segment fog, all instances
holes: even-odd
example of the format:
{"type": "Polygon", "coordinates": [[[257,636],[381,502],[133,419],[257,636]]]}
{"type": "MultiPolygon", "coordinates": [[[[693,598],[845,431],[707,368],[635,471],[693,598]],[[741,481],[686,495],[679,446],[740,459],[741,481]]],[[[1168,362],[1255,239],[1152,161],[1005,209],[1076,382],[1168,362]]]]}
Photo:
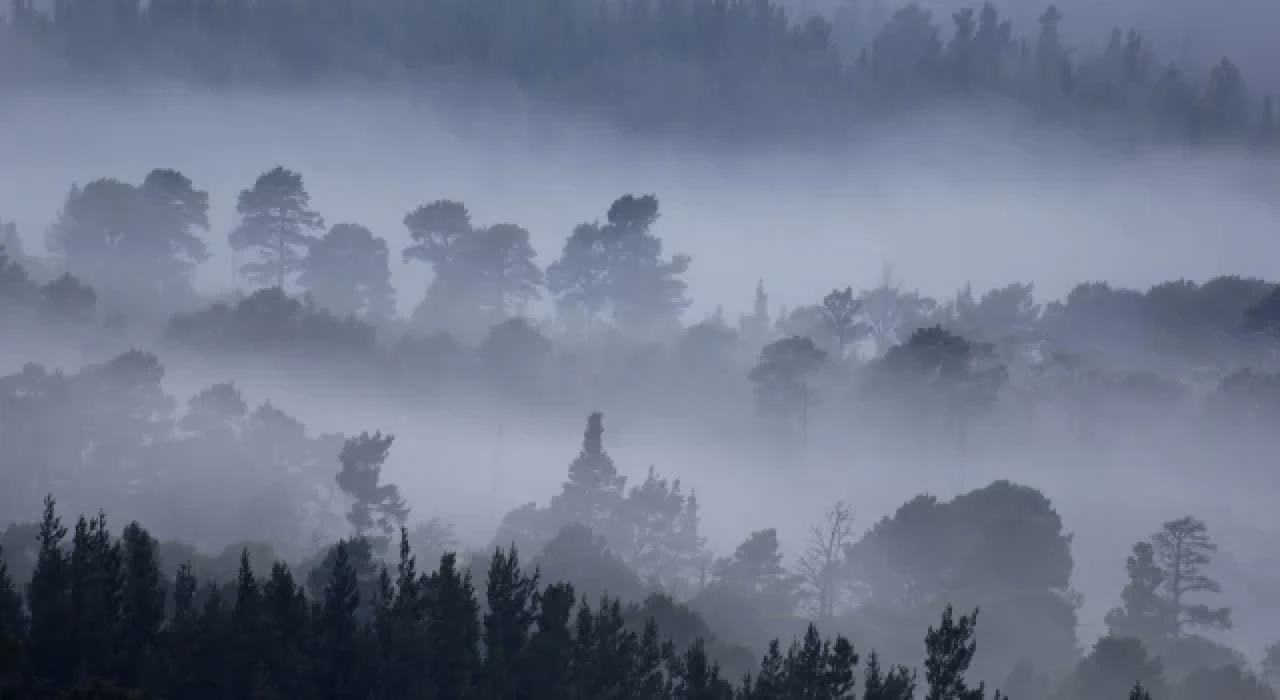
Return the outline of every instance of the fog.
{"type": "Polygon", "coordinates": [[[790,307],[819,297],[834,285],[873,285],[885,267],[923,293],[943,298],[970,281],[978,291],[1017,281],[1033,281],[1040,299],[1058,298],[1080,281],[1097,280],[1138,287],[1169,279],[1203,280],[1221,274],[1267,277],[1274,274],[1280,210],[1272,194],[1280,180],[1280,166],[1242,154],[1144,149],[1122,155],[1092,139],[1036,128],[1022,115],[998,109],[934,111],[868,127],[854,142],[838,145],[786,142],[742,148],[690,139],[624,136],[603,125],[536,105],[441,93],[420,99],[363,91],[271,95],[249,91],[201,92],[169,86],[112,94],[20,93],[9,96],[0,113],[0,209],[34,246],[58,210],[70,185],[102,177],[137,178],[154,167],[175,167],[210,192],[213,259],[198,271],[205,292],[219,294],[234,283],[224,234],[233,224],[235,196],[261,172],[279,164],[301,172],[326,223],[361,222],[388,239],[402,313],[408,313],[424,293],[428,276],[420,267],[403,264],[397,252],[409,241],[400,219],[415,206],[444,197],[465,202],[479,223],[513,222],[529,228],[543,265],[555,257],[574,224],[602,218],[609,202],[622,193],[655,193],[663,204],[659,230],[667,250],[688,253],[695,261],[687,277],[694,305],[686,316],[695,320],[720,305],[730,312],[746,311],[757,280],[764,279],[775,302],[790,307]]]}
{"type": "MultiPolygon", "coordinates": [[[[414,98],[373,90],[217,91],[158,85],[124,92],[15,90],[0,101],[0,218],[15,221],[30,251],[41,254],[42,235],[74,184],[111,176],[134,182],[157,166],[179,170],[210,195],[210,260],[196,273],[198,290],[213,299],[250,286],[236,278],[225,234],[235,225],[234,197],[264,171],[281,164],[300,173],[326,223],[360,222],[388,241],[400,315],[407,316],[424,296],[431,278],[426,265],[400,261],[409,237],[401,220],[409,210],[442,197],[465,202],[478,223],[515,222],[529,229],[542,266],[555,259],[574,224],[600,219],[619,195],[653,193],[662,204],[655,230],[667,251],[690,254],[688,325],[723,307],[730,319],[750,311],[755,284],[764,279],[771,310],[815,303],[833,288],[871,289],[888,269],[909,288],[944,301],[969,282],[978,293],[1017,281],[1034,283],[1037,302],[1059,299],[1082,281],[1143,289],[1167,280],[1205,281],[1221,275],[1280,279],[1280,162],[1237,150],[1130,147],[1039,125],[1011,109],[952,108],[871,124],[844,143],[779,141],[752,143],[632,135],[533,101],[494,100],[444,91],[414,98]]],[[[768,448],[738,422],[712,428],[686,406],[663,413],[636,399],[602,395],[553,407],[534,407],[484,393],[385,398],[374,388],[302,381],[170,350],[157,342],[167,389],[182,403],[213,383],[233,378],[251,407],[268,400],[316,433],[382,430],[398,437],[385,471],[413,508],[412,522],[437,516],[453,523],[466,546],[486,547],[505,513],[531,500],[543,505],[558,489],[578,448],[586,410],[604,410],[607,447],[622,473],[636,484],[650,466],[697,492],[709,549],[726,555],[752,530],[776,526],[789,559],[802,552],[808,528],[839,498],[851,504],[860,533],[920,492],[946,499],[1006,478],[1048,495],[1073,537],[1073,587],[1085,596],[1078,637],[1086,647],[1107,630],[1102,618],[1125,583],[1124,558],[1161,523],[1191,512],[1211,525],[1224,561],[1239,559],[1251,576],[1280,581],[1280,565],[1262,563],[1280,532],[1275,475],[1221,456],[1208,442],[1212,428],[1177,433],[1155,419],[1112,428],[1132,435],[1109,449],[1042,441],[1011,428],[954,463],[911,448],[849,438],[844,415],[815,420],[801,450],[768,448]]],[[[1249,609],[1219,638],[1258,659],[1280,620],[1280,609],[1249,609]]],[[[5,343],[3,374],[34,361],[75,371],[86,361],[70,344],[34,349],[5,343]]],[[[40,505],[34,502],[14,519],[34,519],[40,505]]],[[[886,432],[911,435],[905,423],[886,432]]]]}

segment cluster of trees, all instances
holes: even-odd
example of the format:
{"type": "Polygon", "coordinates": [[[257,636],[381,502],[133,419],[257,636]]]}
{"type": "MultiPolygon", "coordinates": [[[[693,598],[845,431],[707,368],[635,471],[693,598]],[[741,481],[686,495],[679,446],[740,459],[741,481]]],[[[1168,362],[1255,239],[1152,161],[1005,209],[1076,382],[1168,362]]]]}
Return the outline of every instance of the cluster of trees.
{"type": "Polygon", "coordinates": [[[1031,31],[1021,35],[989,2],[939,21],[916,3],[901,7],[874,31],[843,32],[819,16],[796,23],[774,0],[618,0],[610,3],[561,0],[457,2],[453,0],[418,0],[386,6],[352,2],[298,2],[284,5],[241,0],[134,2],[104,6],[91,0],[60,0],[49,7],[32,0],[11,0],[2,75],[12,80],[43,80],[53,75],[95,80],[139,70],[220,84],[251,82],[304,83],[355,77],[363,81],[430,83],[442,78],[509,82],[547,99],[599,109],[634,126],[695,125],[723,130],[792,127],[847,127],[856,115],[939,101],[1000,97],[1026,104],[1050,119],[1093,123],[1100,114],[1140,132],[1196,141],[1224,139],[1273,147],[1280,143],[1280,128],[1271,99],[1251,93],[1239,69],[1225,57],[1208,72],[1156,58],[1140,30],[1115,30],[1099,53],[1085,53],[1062,45],[1063,12],[1050,4],[1031,31]]]}
{"type": "Polygon", "coordinates": [[[72,188],[48,235],[49,260],[26,255],[11,224],[0,250],[0,312],[100,321],[116,334],[99,343],[115,352],[153,339],[125,333],[130,317],[159,320],[167,342],[188,350],[255,359],[329,356],[378,386],[401,389],[482,382],[532,401],[568,401],[576,406],[619,393],[666,403],[673,390],[690,394],[691,406],[731,417],[753,392],[758,415],[783,436],[804,435],[815,421],[857,414],[866,422],[925,421],[946,445],[965,446],[978,422],[1031,420],[1029,405],[1049,404],[1067,414],[1080,436],[1095,442],[1108,423],[1100,417],[1135,401],[1146,412],[1187,404],[1198,381],[1216,382],[1214,407],[1234,411],[1232,426],[1280,408],[1280,383],[1269,368],[1280,323],[1280,292],[1272,282],[1224,275],[1201,284],[1185,280],[1158,284],[1145,291],[1082,283],[1060,301],[1040,304],[1030,284],[1016,283],[979,294],[967,285],[948,300],[926,298],[887,277],[870,289],[838,288],[812,304],[774,310],[761,282],[752,312],[731,323],[720,312],[686,326],[688,256],[665,253],[656,229],[660,207],[655,197],[626,195],[611,203],[603,220],[580,224],[568,235],[559,256],[543,269],[525,228],[509,223],[477,225],[463,203],[441,199],[408,211],[403,221],[410,242],[400,254],[431,267],[430,289],[408,319],[397,316],[387,241],[354,222],[325,227],[298,173],[277,166],[238,195],[236,224],[228,236],[246,281],[265,287],[245,297],[202,306],[191,279],[205,258],[209,196],[179,172],[157,168],[135,186],[107,178],[72,188]]]}
{"type": "MultiPolygon", "coordinates": [[[[234,581],[199,581],[185,562],[171,579],[162,574],[157,542],[135,521],[114,537],[103,516],[78,520],[71,537],[48,498],[38,536],[38,555],[29,581],[20,589],[0,563],[0,697],[124,700],[130,698],[454,698],[676,698],[687,700],[796,698],[906,700],[915,697],[917,675],[903,667],[886,667],[871,653],[860,683],[854,674],[861,658],[847,639],[823,640],[814,625],[784,653],[776,640],[752,674],[737,682],[725,679],[699,639],[683,648],[664,638],[654,617],[630,621],[618,599],[584,600],[567,581],[543,585],[539,572],[523,571],[516,550],[495,550],[483,578],[481,598],[471,572],[460,568],[454,553],[445,553],[435,571],[419,572],[406,535],[401,536],[398,563],[381,566],[371,581],[364,581],[350,542],[339,542],[321,569],[324,585],[318,595],[309,594],[284,563],[276,562],[264,576],[243,553],[234,581]]],[[[949,607],[925,637],[924,685],[930,698],[980,700],[988,695],[982,684],[972,689],[964,678],[975,652],[975,615],[954,616],[949,607]]]]}
{"type": "Polygon", "coordinates": [[[182,411],[163,385],[164,369],[155,355],[135,350],[69,374],[33,363],[0,379],[0,451],[7,466],[0,473],[0,511],[18,513],[40,493],[57,492],[70,503],[94,504],[124,513],[144,512],[169,534],[201,547],[271,531],[278,542],[310,543],[317,527],[324,531],[326,505],[337,498],[330,469],[344,441],[339,435],[312,436],[300,422],[267,402],[251,409],[234,383],[218,383],[194,394],[182,411]]]}
{"type": "Polygon", "coordinates": [[[1106,617],[1110,632],[1081,657],[1077,649],[1070,538],[1048,500],[1036,490],[1002,481],[946,502],[920,495],[856,538],[849,509],[838,503],[812,532],[809,546],[793,567],[786,566],[773,528],[752,533],[728,557],[713,558],[697,534],[696,503],[653,474],[629,493],[602,444],[602,416],[593,415],[562,492],[544,510],[526,505],[507,517],[495,540],[507,544],[458,556],[446,539],[427,540],[416,550],[439,556],[438,569],[418,572],[404,500],[380,472],[394,438],[369,432],[345,441],[336,459],[337,484],[349,495],[348,536],[294,567],[272,559],[271,549],[229,547],[216,563],[182,543],[158,541],[134,522],[114,536],[102,515],[78,519],[71,537],[47,497],[42,522],[9,527],[0,543],[0,696],[103,698],[182,697],[422,697],[849,698],[907,700],[923,685],[929,698],[979,700],[986,685],[968,686],[965,675],[1001,679],[1007,697],[1058,700],[1114,698],[1275,700],[1275,694],[1238,653],[1194,633],[1194,628],[1229,628],[1230,610],[1211,605],[1221,586],[1206,573],[1215,547],[1203,522],[1189,516],[1166,523],[1151,539],[1134,545],[1120,605],[1106,617]],[[953,606],[983,610],[983,657],[976,665],[976,613],[954,617],[953,606]],[[923,665],[915,667],[919,643],[903,632],[929,625],[923,665]],[[537,552],[531,572],[519,562],[517,537],[537,552]],[[880,647],[858,673],[856,647],[880,647]],[[776,641],[779,634],[795,636],[789,648],[776,641]],[[824,641],[818,628],[837,634],[824,641]]]}

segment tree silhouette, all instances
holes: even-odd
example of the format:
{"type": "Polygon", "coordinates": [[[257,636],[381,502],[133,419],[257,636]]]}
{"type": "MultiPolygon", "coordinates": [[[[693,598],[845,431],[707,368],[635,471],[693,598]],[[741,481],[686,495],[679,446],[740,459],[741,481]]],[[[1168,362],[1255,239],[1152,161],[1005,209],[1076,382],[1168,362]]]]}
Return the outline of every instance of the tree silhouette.
{"type": "Polygon", "coordinates": [[[194,189],[190,180],[174,170],[153,170],[138,187],[113,179],[94,180],[83,187],[73,187],[48,235],[49,248],[63,257],[67,272],[100,288],[125,295],[122,300],[131,307],[157,298],[182,303],[194,296],[190,280],[194,267],[208,259],[208,250],[196,231],[208,229],[208,193],[194,189]]]}
{"type": "Polygon", "coordinates": [[[395,313],[395,293],[391,281],[388,249],[384,239],[375,236],[366,228],[357,224],[341,223],[332,227],[329,232],[311,244],[306,258],[301,261],[301,273],[297,282],[312,295],[318,305],[341,317],[354,316],[379,321],[389,320],[395,313]]]}
{"type": "Polygon", "coordinates": [[[389,544],[392,536],[403,526],[408,514],[408,509],[395,484],[381,484],[382,469],[395,436],[366,432],[345,441],[339,458],[341,466],[336,482],[354,501],[346,518],[359,536],[368,537],[381,550],[389,544]]]}
{"type": "Polygon", "coordinates": [[[763,349],[759,361],[748,375],[754,385],[757,407],[763,415],[775,418],[785,422],[796,422],[802,431],[808,429],[809,411],[814,399],[814,391],[809,384],[810,377],[817,373],[825,360],[827,354],[818,348],[810,338],[803,336],[795,336],[774,342],[763,349]]]}
{"type": "Polygon", "coordinates": [[[1217,546],[1210,539],[1206,524],[1190,516],[1165,523],[1161,531],[1152,537],[1155,559],[1164,574],[1163,584],[1165,599],[1174,612],[1178,634],[1187,626],[1217,629],[1231,628],[1230,612],[1228,608],[1211,608],[1205,604],[1188,601],[1188,596],[1201,593],[1217,594],[1221,592],[1221,584],[1203,572],[1217,546]]]}
{"type": "Polygon", "coordinates": [[[1156,562],[1155,550],[1150,543],[1141,542],[1134,545],[1132,555],[1125,561],[1129,579],[1121,594],[1122,606],[1109,611],[1105,618],[1112,635],[1123,637],[1135,637],[1148,643],[1169,639],[1179,632],[1178,609],[1164,597],[1165,573],[1156,562]]]}
{"type": "Polygon", "coordinates": [[[547,268],[547,284],[564,311],[579,314],[589,323],[604,315],[623,328],[643,334],[667,329],[679,322],[680,315],[690,303],[685,296],[686,285],[680,277],[688,270],[691,258],[677,254],[665,260],[662,256],[662,241],[649,231],[658,218],[658,200],[652,195],[637,197],[625,195],[609,206],[606,224],[593,223],[579,225],[567,240],[560,258],[547,268]]]}
{"type": "Polygon", "coordinates": [[[253,250],[259,259],[242,264],[241,269],[255,285],[271,285],[283,289],[287,276],[303,269],[304,252],[315,240],[314,232],[322,228],[324,219],[310,208],[310,196],[305,188],[302,175],[280,166],[259,175],[250,189],[242,190],[237,201],[238,224],[229,235],[230,244],[235,251],[253,250]]]}

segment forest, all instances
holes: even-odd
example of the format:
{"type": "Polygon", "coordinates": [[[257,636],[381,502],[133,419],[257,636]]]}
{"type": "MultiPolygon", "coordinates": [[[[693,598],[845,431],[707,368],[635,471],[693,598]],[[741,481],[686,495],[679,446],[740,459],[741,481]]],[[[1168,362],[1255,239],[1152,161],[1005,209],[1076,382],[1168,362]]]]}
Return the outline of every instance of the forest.
{"type": "Polygon", "coordinates": [[[1229,55],[1200,64],[1132,26],[1080,41],[1075,7],[1049,4],[1025,27],[991,1],[945,14],[903,1],[882,15],[800,13],[783,0],[12,0],[0,6],[0,700],[597,700],[1276,700],[1280,691],[1280,556],[1275,552],[1280,403],[1280,279],[1265,272],[1269,247],[1234,233],[1275,231],[1280,125],[1267,76],[1246,76],[1229,55]],[[974,282],[925,291],[887,265],[905,251],[974,282]],[[1035,257],[1073,272],[1059,294],[1025,264],[1035,257]]]}
{"type": "MultiPolygon", "coordinates": [[[[930,299],[888,275],[863,289],[844,284],[806,306],[776,308],[762,280],[744,315],[687,320],[689,256],[665,250],[657,195],[623,195],[572,230],[545,267],[520,224],[475,222],[463,202],[433,199],[404,213],[401,257],[431,278],[424,299],[397,300],[388,240],[356,222],[331,222],[313,205],[302,173],[281,166],[265,171],[235,197],[233,229],[210,231],[211,196],[179,171],[157,168],[133,183],[108,177],[71,186],[37,253],[12,223],[2,226],[0,314],[7,374],[0,378],[0,560],[0,692],[15,698],[526,697],[976,699],[1272,700],[1280,674],[1280,652],[1266,595],[1231,589],[1203,512],[1153,519],[1114,567],[1124,579],[1105,599],[1105,629],[1093,640],[1082,635],[1085,598],[1075,587],[1080,549],[1032,466],[1072,469],[1070,479],[1124,484],[1136,459],[1159,465],[1139,477],[1195,490],[1215,481],[1236,514],[1272,509],[1274,420],[1280,407],[1280,286],[1265,280],[1228,276],[1135,289],[1083,282],[1060,300],[1037,300],[1030,282],[930,299]],[[432,426],[388,432],[361,397],[375,397],[398,414],[426,401],[461,416],[499,404],[515,424],[558,413],[576,415],[581,437],[558,434],[559,484],[546,498],[524,492],[487,542],[463,541],[448,520],[411,506],[405,486],[384,471],[404,441],[432,426]],[[825,460],[852,465],[923,463],[942,479],[864,528],[838,492],[799,523],[761,512],[722,553],[709,546],[703,514],[732,500],[738,474],[697,482],[613,462],[604,416],[718,443],[742,442],[797,480],[825,460]],[[258,383],[275,391],[340,396],[342,431],[316,430],[271,402],[245,396],[258,383]],[[226,237],[246,292],[209,299],[194,281],[215,235],[226,237]],[[1221,635],[1250,624],[1265,643],[1239,651],[1221,635]],[[194,367],[225,378],[191,390],[171,380],[194,367]],[[983,464],[1020,460],[1024,471],[988,480],[983,464]],[[789,530],[807,530],[800,550],[783,545],[789,530]],[[1209,472],[1230,463],[1229,480],[1209,472]]],[[[417,467],[448,489],[446,457],[434,454],[417,467]]]]}
{"type": "Polygon", "coordinates": [[[406,0],[392,3],[322,0],[267,2],[247,0],[12,0],[0,33],[0,82],[7,86],[90,85],[153,78],[225,89],[250,85],[272,91],[332,85],[427,90],[443,103],[463,87],[489,89],[525,101],[583,109],[631,129],[692,129],[702,134],[771,135],[856,134],[859,123],[950,104],[1010,104],[1044,122],[1088,131],[1116,142],[1222,144],[1261,150],[1280,148],[1280,127],[1271,96],[1251,86],[1229,56],[1207,66],[1156,54],[1140,27],[1118,27],[1088,47],[1067,46],[1061,28],[1070,20],[1058,6],[1047,5],[1034,27],[1014,27],[990,1],[940,18],[914,3],[899,7],[875,27],[865,18],[812,16],[793,20],[776,0],[406,0]]]}

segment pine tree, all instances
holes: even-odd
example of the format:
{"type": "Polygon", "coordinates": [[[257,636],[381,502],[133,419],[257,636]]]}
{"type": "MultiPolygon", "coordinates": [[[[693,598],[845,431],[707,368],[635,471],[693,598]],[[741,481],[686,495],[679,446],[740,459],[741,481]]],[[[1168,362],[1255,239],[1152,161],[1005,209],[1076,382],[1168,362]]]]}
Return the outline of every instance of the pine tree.
{"type": "Polygon", "coordinates": [[[137,522],[127,525],[122,535],[123,551],[122,621],[119,647],[122,657],[120,680],[127,687],[140,687],[145,681],[149,684],[154,681],[155,668],[160,652],[160,635],[165,616],[166,598],[156,553],[156,543],[137,522]]]}
{"type": "Polygon", "coordinates": [[[339,459],[342,466],[337,478],[338,486],[354,500],[347,517],[358,536],[366,538],[379,551],[385,550],[394,532],[403,526],[410,512],[396,485],[381,483],[382,469],[395,438],[389,434],[363,432],[359,436],[348,439],[343,446],[339,459]]]}
{"type": "Polygon", "coordinates": [[[439,700],[459,700],[468,696],[480,665],[479,648],[481,637],[479,622],[479,607],[469,572],[458,572],[455,553],[446,553],[441,559],[439,568],[426,579],[425,590],[430,651],[426,660],[427,671],[439,700]]]}
{"type": "Polygon", "coordinates": [[[0,700],[16,699],[26,692],[26,653],[25,644],[27,629],[27,621],[22,598],[18,592],[10,575],[4,557],[4,549],[0,546],[0,700]]]}
{"type": "Polygon", "coordinates": [[[67,532],[56,512],[54,499],[50,496],[45,499],[39,534],[40,547],[34,571],[27,593],[27,602],[30,615],[29,648],[31,670],[36,682],[51,687],[62,687],[73,681],[74,657],[71,651],[75,648],[72,635],[76,621],[72,615],[70,592],[71,579],[69,558],[62,548],[67,532]]]}
{"type": "Polygon", "coordinates": [[[976,650],[974,639],[977,611],[954,620],[952,607],[948,605],[943,613],[940,625],[936,628],[930,627],[926,636],[925,678],[929,689],[925,700],[982,700],[985,694],[983,685],[971,690],[966,684],[965,675],[969,668],[976,650]]]}
{"type": "Polygon", "coordinates": [[[565,583],[550,584],[537,595],[538,620],[528,646],[527,657],[528,662],[524,674],[524,685],[530,698],[547,698],[561,696],[569,686],[573,643],[570,628],[570,620],[574,610],[575,594],[572,585],[565,583]]]}
{"type": "Polygon", "coordinates": [[[614,542],[621,540],[620,534],[612,530],[624,493],[626,478],[620,475],[612,459],[603,447],[603,414],[595,411],[588,418],[581,451],[569,466],[568,479],[563,486],[562,493],[553,498],[551,508],[563,523],[579,523],[587,526],[614,542]]]}
{"type": "Polygon", "coordinates": [[[286,698],[311,696],[312,692],[308,682],[307,658],[310,626],[308,603],[304,593],[287,566],[279,562],[272,566],[270,577],[262,587],[263,623],[267,645],[262,664],[277,693],[286,698]]]}
{"type": "Polygon", "coordinates": [[[118,544],[112,541],[104,513],[91,519],[79,518],[74,531],[69,562],[70,584],[69,588],[74,642],[69,651],[74,661],[77,680],[112,677],[116,660],[115,632],[120,621],[121,603],[121,556],[118,544]]]}
{"type": "Polygon", "coordinates": [[[324,700],[365,700],[362,689],[366,679],[361,672],[359,628],[355,613],[360,605],[359,581],[348,555],[347,543],[341,542],[335,546],[335,557],[316,622],[318,662],[316,686],[324,700]]]}
{"type": "Polygon", "coordinates": [[[1211,554],[1217,550],[1217,545],[1211,541],[1205,523],[1189,516],[1166,523],[1152,539],[1156,562],[1163,571],[1165,599],[1176,617],[1178,634],[1187,626],[1229,630],[1231,624],[1229,608],[1212,608],[1202,603],[1189,602],[1188,596],[1202,593],[1215,594],[1222,592],[1220,584],[1203,571],[1211,559],[1211,554]]]}
{"type": "Polygon", "coordinates": [[[487,578],[487,611],[484,617],[484,637],[486,653],[481,674],[484,686],[484,696],[493,700],[518,697],[517,691],[524,669],[533,627],[539,614],[537,605],[538,573],[528,576],[521,571],[517,551],[513,546],[509,551],[495,550],[487,578]]]}
{"type": "Polygon", "coordinates": [[[323,221],[319,214],[310,209],[310,197],[305,188],[301,174],[277,166],[258,177],[252,188],[240,192],[237,208],[240,221],[229,237],[232,248],[237,251],[256,250],[260,259],[242,265],[241,270],[256,284],[266,286],[271,284],[283,290],[287,276],[301,269],[304,251],[315,239],[314,232],[323,227],[323,221]]]}
{"type": "Polygon", "coordinates": [[[1134,545],[1132,555],[1125,561],[1129,579],[1121,593],[1122,606],[1107,613],[1106,621],[1112,635],[1136,637],[1149,644],[1175,636],[1178,632],[1177,609],[1162,596],[1162,589],[1165,584],[1165,574],[1156,563],[1154,549],[1150,543],[1141,542],[1134,545]]]}
{"type": "Polygon", "coordinates": [[[232,633],[234,637],[231,652],[232,676],[231,681],[237,697],[249,697],[263,652],[262,593],[252,568],[247,548],[241,552],[234,599],[231,612],[232,633]]]}

